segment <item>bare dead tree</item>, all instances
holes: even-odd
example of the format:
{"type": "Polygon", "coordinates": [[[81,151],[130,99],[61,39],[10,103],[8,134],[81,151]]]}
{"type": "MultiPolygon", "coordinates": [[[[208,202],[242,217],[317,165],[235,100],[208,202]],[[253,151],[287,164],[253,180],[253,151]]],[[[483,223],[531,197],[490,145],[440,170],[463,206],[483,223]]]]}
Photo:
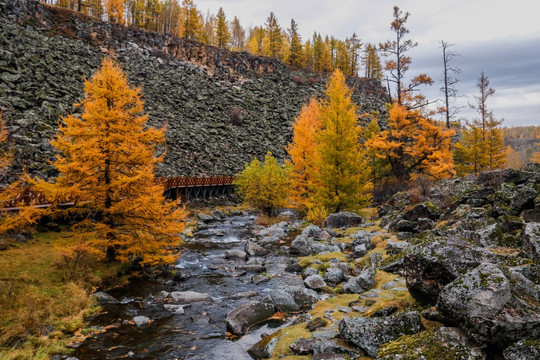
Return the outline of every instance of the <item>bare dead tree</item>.
{"type": "Polygon", "coordinates": [[[443,73],[444,77],[443,81],[443,85],[440,90],[443,92],[445,104],[444,110],[447,128],[451,128],[451,120],[459,111],[459,107],[450,108],[450,98],[455,99],[457,96],[457,90],[456,85],[459,81],[457,75],[461,73],[461,69],[452,64],[455,58],[462,55],[458,53],[448,49],[456,45],[441,40],[440,42],[443,53],[443,73]]]}

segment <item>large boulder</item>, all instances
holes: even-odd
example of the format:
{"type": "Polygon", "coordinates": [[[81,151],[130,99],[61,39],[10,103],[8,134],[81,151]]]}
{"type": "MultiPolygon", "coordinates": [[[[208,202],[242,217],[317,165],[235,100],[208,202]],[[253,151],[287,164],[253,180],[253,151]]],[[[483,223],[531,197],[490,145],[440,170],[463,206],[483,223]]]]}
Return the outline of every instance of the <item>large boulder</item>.
{"type": "Polygon", "coordinates": [[[409,291],[414,298],[424,304],[434,304],[439,294],[443,287],[465,272],[469,270],[473,269],[483,262],[498,262],[506,258],[502,255],[495,254],[483,248],[478,247],[457,238],[441,237],[433,241],[418,245],[409,249],[403,259],[403,273],[406,280],[409,291]]]}
{"type": "Polygon", "coordinates": [[[540,340],[531,340],[519,341],[513,345],[504,350],[504,360],[536,360],[540,359],[540,340]]]}
{"type": "Polygon", "coordinates": [[[404,212],[401,217],[402,219],[410,221],[417,221],[421,218],[428,218],[432,220],[436,220],[441,216],[441,211],[434,204],[429,202],[418,204],[412,208],[404,212]]]}
{"type": "Polygon", "coordinates": [[[270,290],[268,294],[273,301],[276,311],[283,313],[295,313],[300,311],[300,307],[295,301],[293,295],[289,292],[285,290],[279,289],[270,290]]]}
{"type": "Polygon", "coordinates": [[[324,223],[325,227],[334,228],[347,228],[357,226],[362,223],[362,218],[358,214],[350,212],[338,212],[340,213],[335,213],[328,215],[328,216],[324,223]]]}
{"type": "Polygon", "coordinates": [[[436,305],[438,312],[450,321],[459,325],[473,341],[481,345],[499,347],[511,344],[521,339],[535,339],[540,337],[540,309],[538,305],[540,298],[540,293],[537,286],[528,279],[501,266],[488,263],[482,263],[476,268],[457,278],[446,286],[440,294],[436,305]]]}
{"type": "Polygon", "coordinates": [[[233,334],[240,335],[246,334],[249,328],[260,323],[265,321],[275,314],[275,309],[273,304],[259,301],[251,301],[231,311],[227,314],[226,321],[227,326],[233,334]]]}
{"type": "Polygon", "coordinates": [[[285,290],[292,295],[294,300],[301,310],[307,310],[311,309],[314,304],[318,302],[318,297],[317,293],[313,290],[308,289],[304,287],[296,286],[292,287],[289,287],[285,290]]]}
{"type": "Polygon", "coordinates": [[[482,360],[486,358],[485,354],[478,346],[474,344],[457,328],[441,327],[435,330],[425,331],[417,334],[405,336],[391,342],[385,344],[380,347],[377,358],[379,360],[401,360],[424,359],[453,360],[482,360]]]}
{"type": "Polygon", "coordinates": [[[379,318],[367,318],[363,317],[353,318],[346,318],[339,322],[339,330],[342,337],[360,348],[370,357],[376,357],[380,346],[385,343],[392,341],[404,335],[410,335],[420,332],[423,328],[419,312],[403,312],[392,316],[379,318]]]}

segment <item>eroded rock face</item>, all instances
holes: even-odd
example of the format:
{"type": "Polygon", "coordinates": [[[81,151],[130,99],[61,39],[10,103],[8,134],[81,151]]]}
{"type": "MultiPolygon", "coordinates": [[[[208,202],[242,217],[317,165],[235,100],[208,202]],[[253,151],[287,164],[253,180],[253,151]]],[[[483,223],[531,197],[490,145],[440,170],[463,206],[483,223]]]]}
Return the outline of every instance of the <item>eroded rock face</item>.
{"type": "Polygon", "coordinates": [[[418,312],[404,312],[389,317],[377,318],[366,318],[362,317],[354,318],[345,318],[339,324],[339,330],[342,337],[360,348],[370,357],[376,357],[380,346],[385,343],[392,341],[403,335],[410,335],[420,332],[423,328],[418,312]]]}
{"type": "Polygon", "coordinates": [[[464,274],[445,286],[437,301],[437,310],[446,318],[456,323],[477,343],[487,346],[503,347],[521,339],[535,339],[540,337],[540,309],[537,304],[540,299],[539,294],[530,280],[513,275],[508,269],[489,263],[482,263],[476,268],[464,274]],[[518,287],[514,283],[529,282],[518,287]]]}
{"type": "Polygon", "coordinates": [[[490,252],[482,248],[478,247],[459,239],[445,237],[447,238],[439,238],[431,242],[424,244],[420,244],[410,249],[403,259],[403,272],[407,282],[407,286],[412,296],[421,302],[427,304],[434,304],[442,288],[463,273],[476,267],[482,262],[501,262],[505,257],[490,252]]]}

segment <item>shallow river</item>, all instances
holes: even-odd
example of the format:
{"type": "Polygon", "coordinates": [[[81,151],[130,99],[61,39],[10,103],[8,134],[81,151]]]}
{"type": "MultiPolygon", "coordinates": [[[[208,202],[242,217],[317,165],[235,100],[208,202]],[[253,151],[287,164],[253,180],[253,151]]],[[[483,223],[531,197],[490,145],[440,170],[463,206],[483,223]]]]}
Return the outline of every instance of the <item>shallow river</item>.
{"type": "Polygon", "coordinates": [[[234,216],[208,224],[208,228],[196,232],[175,264],[177,270],[181,275],[177,281],[141,281],[132,283],[119,294],[110,293],[121,301],[121,305],[105,306],[104,313],[92,319],[89,325],[106,331],[88,338],[72,355],[81,360],[92,359],[223,359],[237,360],[252,359],[245,350],[261,339],[261,334],[270,334],[286,324],[271,322],[250,330],[248,334],[235,341],[229,339],[225,322],[227,312],[252,299],[261,299],[270,289],[302,285],[302,280],[293,274],[284,271],[289,258],[285,256],[269,256],[263,259],[267,274],[271,277],[270,281],[256,285],[251,282],[252,275],[258,274],[240,269],[247,262],[227,260],[223,257],[225,250],[235,249],[244,250],[245,243],[251,237],[255,216],[234,216]],[[155,300],[155,296],[162,290],[169,292],[189,290],[209,294],[212,300],[192,303],[180,314],[164,309],[163,301],[155,300]],[[151,325],[143,330],[137,328],[130,320],[141,315],[152,319],[151,325]],[[237,296],[245,292],[257,292],[255,297],[237,296]]]}

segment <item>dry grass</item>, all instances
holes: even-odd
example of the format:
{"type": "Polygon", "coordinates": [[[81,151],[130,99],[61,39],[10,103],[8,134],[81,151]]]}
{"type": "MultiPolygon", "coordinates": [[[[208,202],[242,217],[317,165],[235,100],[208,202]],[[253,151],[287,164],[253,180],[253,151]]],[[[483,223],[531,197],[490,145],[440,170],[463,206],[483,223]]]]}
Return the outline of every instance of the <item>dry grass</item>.
{"type": "MultiPolygon", "coordinates": [[[[0,252],[0,359],[48,359],[51,354],[66,352],[65,346],[75,331],[81,328],[85,317],[99,309],[88,294],[92,291],[91,284],[81,281],[66,281],[63,269],[51,265],[58,261],[61,250],[70,244],[72,235],[68,230],[60,233],[37,233],[29,243],[0,252]]],[[[118,265],[110,266],[94,262],[94,266],[88,270],[93,274],[92,279],[101,279],[105,277],[114,277],[119,270],[118,265]]]]}

